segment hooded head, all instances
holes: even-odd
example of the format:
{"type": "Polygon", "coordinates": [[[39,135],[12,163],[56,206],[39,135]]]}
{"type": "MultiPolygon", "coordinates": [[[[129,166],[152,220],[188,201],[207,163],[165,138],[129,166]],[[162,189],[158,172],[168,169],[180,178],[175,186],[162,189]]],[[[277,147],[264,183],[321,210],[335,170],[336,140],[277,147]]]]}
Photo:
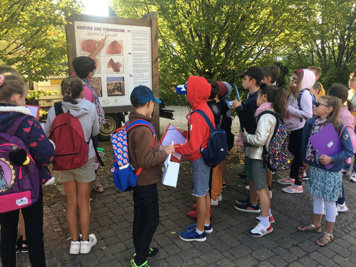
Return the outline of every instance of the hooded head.
{"type": "Polygon", "coordinates": [[[225,99],[229,99],[230,97],[231,92],[232,90],[232,86],[227,82],[222,82],[226,85],[227,89],[227,92],[224,98],[225,99]]]}
{"type": "Polygon", "coordinates": [[[198,105],[202,103],[206,103],[210,95],[211,91],[211,86],[205,78],[196,76],[191,76],[188,78],[187,85],[187,99],[194,111],[198,105]]]}
{"type": "Polygon", "coordinates": [[[315,84],[315,76],[313,72],[307,69],[303,69],[303,77],[299,90],[308,89],[312,89],[314,84],[315,84]]]}

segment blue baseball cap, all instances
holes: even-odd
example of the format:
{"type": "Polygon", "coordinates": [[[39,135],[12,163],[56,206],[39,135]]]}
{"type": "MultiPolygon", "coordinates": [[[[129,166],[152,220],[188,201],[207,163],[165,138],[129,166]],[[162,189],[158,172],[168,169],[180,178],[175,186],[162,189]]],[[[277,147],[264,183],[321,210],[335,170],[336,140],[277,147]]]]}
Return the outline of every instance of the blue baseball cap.
{"type": "Polygon", "coordinates": [[[179,95],[186,95],[187,93],[187,83],[183,85],[178,85],[176,86],[176,90],[179,95]]]}
{"type": "Polygon", "coordinates": [[[135,87],[132,92],[130,98],[131,103],[132,105],[144,103],[151,101],[156,101],[157,103],[161,103],[161,101],[160,100],[155,98],[151,89],[145,86],[140,85],[136,87],[135,87]]]}

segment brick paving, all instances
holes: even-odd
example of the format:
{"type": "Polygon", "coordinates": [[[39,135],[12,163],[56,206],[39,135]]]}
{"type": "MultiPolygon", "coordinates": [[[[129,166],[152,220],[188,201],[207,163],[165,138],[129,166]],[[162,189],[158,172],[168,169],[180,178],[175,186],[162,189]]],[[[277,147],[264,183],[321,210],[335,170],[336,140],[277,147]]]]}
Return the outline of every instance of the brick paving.
{"type": "MultiPolygon", "coordinates": [[[[213,208],[214,216],[213,224],[214,232],[207,236],[207,242],[185,242],[179,239],[178,233],[193,222],[187,215],[195,201],[191,194],[190,163],[185,161],[181,163],[180,174],[177,189],[159,185],[160,223],[151,245],[160,249],[160,253],[154,258],[149,260],[150,266],[274,266],[356,266],[356,222],[354,222],[356,206],[355,197],[356,184],[350,182],[344,177],[346,200],[349,211],[338,215],[334,230],[335,240],[326,247],[320,247],[314,242],[321,236],[318,234],[297,232],[296,227],[300,224],[310,223],[312,214],[312,197],[307,193],[291,195],[281,191],[283,187],[275,182],[277,175],[273,178],[273,187],[272,210],[275,220],[273,233],[261,238],[252,238],[248,231],[254,227],[256,214],[239,212],[233,208],[236,197],[249,195],[244,182],[237,174],[243,169],[236,157],[232,156],[228,162],[226,178],[227,186],[223,193],[223,201],[213,208]]],[[[132,237],[133,201],[131,192],[122,193],[116,190],[112,183],[110,167],[106,166],[99,173],[106,192],[92,194],[94,199],[91,204],[92,215],[91,232],[96,234],[98,242],[89,255],[69,255],[69,234],[65,216],[65,197],[60,183],[44,189],[45,206],[44,211],[45,248],[48,266],[129,266],[129,261],[134,252],[132,237]]],[[[29,266],[28,254],[18,253],[18,266],[29,266]]],[[[161,120],[162,130],[170,122],[176,125],[185,121],[179,118],[175,121],[161,120]]],[[[101,143],[110,158],[109,143],[101,143]]],[[[280,177],[287,173],[279,173],[280,177]]]]}

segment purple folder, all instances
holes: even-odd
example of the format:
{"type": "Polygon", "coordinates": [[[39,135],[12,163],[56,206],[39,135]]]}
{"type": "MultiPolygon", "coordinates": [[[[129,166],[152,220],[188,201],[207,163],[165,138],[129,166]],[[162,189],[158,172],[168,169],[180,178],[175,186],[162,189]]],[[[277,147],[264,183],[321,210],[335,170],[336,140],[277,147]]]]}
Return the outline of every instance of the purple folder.
{"type": "MultiPolygon", "coordinates": [[[[309,138],[310,141],[317,153],[318,157],[322,155],[332,156],[338,153],[342,150],[342,145],[340,139],[340,138],[333,125],[331,123],[326,126],[320,130],[320,131],[309,138]]],[[[335,164],[331,163],[327,165],[325,165],[325,166],[328,171],[335,164]]]]}

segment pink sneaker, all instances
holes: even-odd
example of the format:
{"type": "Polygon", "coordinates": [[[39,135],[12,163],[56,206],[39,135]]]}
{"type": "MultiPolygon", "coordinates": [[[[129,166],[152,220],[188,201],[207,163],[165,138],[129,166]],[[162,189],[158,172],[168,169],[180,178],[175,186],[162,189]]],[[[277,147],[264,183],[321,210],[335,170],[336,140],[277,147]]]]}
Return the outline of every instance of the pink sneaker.
{"type": "Polygon", "coordinates": [[[282,190],[287,193],[303,193],[303,187],[302,185],[298,186],[294,184],[286,188],[283,188],[282,190]]]}

